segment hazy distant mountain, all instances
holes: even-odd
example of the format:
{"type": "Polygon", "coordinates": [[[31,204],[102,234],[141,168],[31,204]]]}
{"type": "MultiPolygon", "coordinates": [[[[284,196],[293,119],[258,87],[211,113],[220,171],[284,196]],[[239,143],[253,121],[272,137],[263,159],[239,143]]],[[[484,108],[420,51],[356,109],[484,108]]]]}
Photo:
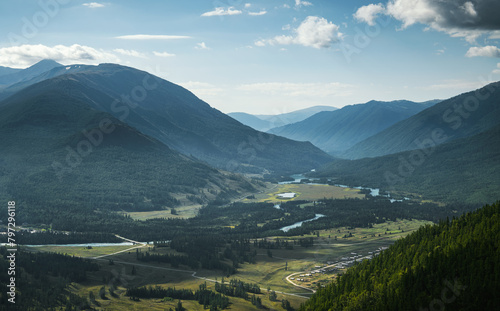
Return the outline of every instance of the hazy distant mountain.
{"type": "Polygon", "coordinates": [[[500,192],[500,121],[497,125],[481,133],[468,137],[458,139],[436,146],[429,145],[422,149],[404,152],[372,158],[367,158],[356,160],[337,160],[318,172],[317,176],[334,177],[340,183],[352,185],[376,187],[388,190],[396,190],[419,194],[429,199],[447,202],[489,203],[496,201],[500,192]]]}
{"type": "Polygon", "coordinates": [[[20,70],[9,68],[4,70],[7,74],[0,75],[0,87],[4,88],[7,86],[24,81],[26,81],[38,76],[43,73],[57,67],[64,66],[52,60],[43,60],[33,65],[28,68],[20,70]]]}
{"type": "Polygon", "coordinates": [[[267,131],[273,128],[301,121],[319,112],[324,111],[332,111],[338,109],[330,106],[315,106],[295,111],[276,115],[255,115],[239,112],[231,113],[227,114],[240,122],[253,128],[260,131],[267,131]]]}
{"type": "Polygon", "coordinates": [[[331,160],[329,156],[309,143],[300,143],[276,136],[258,132],[238,122],[210,106],[182,87],[132,68],[111,64],[103,64],[98,66],[84,66],[80,65],[55,68],[28,82],[23,82],[6,90],[18,89],[47,77],[64,94],[86,102],[94,109],[108,113],[137,129],[143,133],[156,139],[170,147],[187,155],[191,155],[212,165],[223,169],[250,172],[287,172],[307,171],[331,160]]]}
{"type": "Polygon", "coordinates": [[[227,115],[233,118],[243,124],[251,127],[256,130],[261,131],[266,131],[272,127],[272,126],[271,122],[263,120],[251,114],[239,112],[235,112],[233,113],[228,113],[227,115]]]}
{"type": "MultiPolygon", "coordinates": [[[[144,134],[108,113],[95,109],[96,103],[83,95],[98,91],[87,87],[69,77],[61,77],[40,82],[21,91],[3,102],[0,108],[0,192],[1,199],[17,198],[23,203],[24,219],[43,221],[38,218],[43,210],[44,217],[50,217],[50,208],[57,206],[66,210],[77,209],[79,214],[84,210],[154,210],[179,205],[179,199],[185,200],[187,196],[196,197],[196,202],[215,198],[214,193],[252,190],[252,185],[240,177],[227,175],[196,160],[187,157],[169,148],[159,141],[144,134]]],[[[102,95],[103,105],[112,102],[113,98],[102,95]]]]}
{"type": "Polygon", "coordinates": [[[395,124],[383,131],[355,145],[346,152],[345,156],[352,159],[357,158],[381,156],[407,150],[418,149],[422,143],[430,139],[437,143],[448,142],[452,140],[477,134],[498,124],[500,119],[500,82],[495,82],[475,91],[465,93],[441,102],[407,119],[395,124]]]}
{"type": "Polygon", "coordinates": [[[346,150],[358,142],[375,134],[383,130],[397,122],[405,119],[436,103],[436,101],[432,101],[421,103],[402,100],[389,102],[372,101],[362,104],[346,106],[338,110],[321,112],[314,115],[300,122],[295,123],[272,129],[268,132],[299,141],[309,141],[323,150],[332,154],[339,154],[346,150]]]}
{"type": "Polygon", "coordinates": [[[331,106],[315,106],[303,109],[294,111],[288,113],[284,113],[276,115],[255,115],[262,119],[270,122],[275,127],[282,126],[284,125],[302,121],[315,114],[324,111],[333,111],[339,109],[331,106]]]}
{"type": "Polygon", "coordinates": [[[23,69],[18,69],[7,67],[0,66],[0,76],[2,76],[15,73],[22,70],[23,69]]]}

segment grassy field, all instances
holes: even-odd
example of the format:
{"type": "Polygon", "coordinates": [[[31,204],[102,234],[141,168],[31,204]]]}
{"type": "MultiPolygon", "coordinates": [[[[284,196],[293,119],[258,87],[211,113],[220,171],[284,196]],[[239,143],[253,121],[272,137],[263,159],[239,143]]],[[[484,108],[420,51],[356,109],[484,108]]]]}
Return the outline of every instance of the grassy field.
{"type": "MultiPolygon", "coordinates": [[[[310,272],[320,266],[339,261],[343,257],[349,257],[353,253],[364,255],[391,244],[397,239],[410,233],[429,222],[416,220],[398,220],[375,225],[371,228],[349,228],[345,227],[319,231],[314,235],[286,237],[291,240],[307,237],[314,237],[314,246],[306,248],[295,245],[294,250],[277,249],[271,250],[272,257],[268,256],[266,249],[257,249],[257,262],[253,264],[243,264],[235,275],[229,276],[250,283],[256,283],[264,290],[261,299],[266,308],[281,310],[281,303],[270,301],[267,292],[268,288],[278,292],[278,300],[285,298],[296,308],[311,295],[312,291],[297,287],[287,281],[286,277],[294,273],[301,274],[310,272]]],[[[158,299],[143,299],[139,302],[131,301],[125,294],[126,288],[134,286],[156,285],[197,290],[198,286],[206,281],[209,288],[213,288],[213,281],[221,281],[223,275],[218,271],[200,270],[194,271],[182,265],[177,269],[173,269],[170,265],[152,262],[144,263],[136,260],[136,249],[127,250],[131,246],[98,247],[88,250],[81,247],[68,247],[47,246],[29,249],[35,251],[50,251],[85,257],[94,257],[106,254],[114,254],[97,260],[101,268],[98,272],[88,273],[88,280],[80,284],[73,284],[71,290],[87,298],[91,290],[97,298],[100,288],[105,285],[107,291],[112,284],[116,287],[117,296],[113,297],[107,292],[107,299],[98,298],[95,307],[110,310],[156,310],[175,309],[177,301],[164,302],[158,299]]],[[[293,281],[312,290],[330,282],[336,277],[336,273],[329,274],[316,274],[303,282],[293,281]]],[[[248,301],[231,297],[231,310],[253,310],[256,308],[248,301]]],[[[202,310],[204,307],[193,301],[183,301],[183,306],[188,310],[202,310]]],[[[155,249],[160,253],[176,252],[168,247],[155,249]]],[[[146,251],[150,246],[144,246],[140,251],[146,251]]],[[[284,237],[271,237],[270,240],[284,237]]]]}
{"type": "MultiPolygon", "coordinates": [[[[337,187],[328,185],[287,184],[282,185],[276,184],[266,183],[266,188],[262,187],[260,192],[254,195],[256,199],[249,199],[244,196],[237,201],[248,203],[253,202],[276,202],[294,200],[312,200],[310,201],[325,199],[364,198],[365,196],[357,189],[337,187]],[[293,192],[297,195],[291,199],[283,199],[278,197],[279,193],[293,192]]],[[[202,205],[189,203],[188,201],[182,199],[183,205],[175,207],[176,215],[172,215],[170,207],[159,211],[135,212],[124,212],[123,214],[129,215],[132,219],[139,220],[145,220],[155,218],[190,218],[195,217],[202,205]]]]}
{"type": "Polygon", "coordinates": [[[196,216],[198,212],[202,205],[198,204],[190,204],[192,205],[187,205],[175,207],[176,214],[175,215],[171,213],[171,209],[167,209],[158,211],[136,212],[127,212],[122,214],[129,215],[132,219],[137,220],[145,220],[155,218],[191,218],[196,216]]]}
{"type": "Polygon", "coordinates": [[[269,188],[265,191],[255,195],[255,199],[245,199],[241,202],[274,202],[300,200],[309,200],[311,201],[325,199],[323,198],[332,199],[357,198],[363,198],[366,196],[360,193],[360,189],[345,188],[327,185],[291,184],[279,184],[269,188]],[[288,193],[291,192],[296,193],[296,197],[289,199],[285,199],[278,197],[278,194],[283,193],[288,193]]]}
{"type": "Polygon", "coordinates": [[[31,247],[23,246],[23,249],[29,251],[38,251],[58,253],[87,258],[99,257],[100,256],[107,255],[126,250],[138,247],[139,246],[123,245],[115,246],[93,247],[92,249],[88,249],[84,247],[57,246],[46,245],[47,246],[31,247]]]}

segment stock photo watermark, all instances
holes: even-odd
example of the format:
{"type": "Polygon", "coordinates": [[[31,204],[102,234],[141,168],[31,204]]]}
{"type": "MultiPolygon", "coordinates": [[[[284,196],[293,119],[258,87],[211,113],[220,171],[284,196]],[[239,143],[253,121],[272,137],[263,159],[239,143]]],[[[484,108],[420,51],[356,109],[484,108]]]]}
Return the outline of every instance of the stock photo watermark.
{"type": "MultiPolygon", "coordinates": [[[[117,128],[109,118],[104,118],[100,120],[98,127],[90,130],[83,130],[82,133],[85,138],[79,141],[74,147],[66,146],[66,155],[64,163],[53,161],[52,166],[59,180],[61,180],[67,174],[71,173],[75,168],[81,164],[84,158],[88,156],[99,146],[103,143],[105,136],[113,133],[117,128]]],[[[132,88],[129,94],[121,94],[120,99],[115,99],[110,105],[111,112],[118,114],[119,121],[123,121],[130,115],[130,109],[134,109],[148,97],[148,91],[152,91],[158,87],[158,81],[152,83],[150,79],[157,79],[148,73],[143,79],[141,84],[132,88]]]]}
{"type": "Polygon", "coordinates": [[[55,18],[59,13],[62,5],[70,4],[70,0],[40,0],[37,2],[40,9],[29,17],[24,16],[21,20],[22,21],[22,25],[19,33],[11,32],[7,35],[9,41],[12,46],[15,46],[29,43],[29,40],[37,36],[41,29],[45,27],[49,24],[50,20],[55,18]]]}
{"type": "MultiPolygon", "coordinates": [[[[394,191],[397,184],[404,183],[406,179],[410,177],[417,168],[423,165],[428,158],[434,153],[437,146],[446,142],[450,139],[443,128],[436,127],[431,131],[427,137],[414,139],[413,144],[419,149],[414,149],[406,156],[398,156],[398,165],[396,171],[385,171],[384,177],[391,191],[394,191]]],[[[481,102],[488,99],[495,91],[495,87],[490,84],[477,90],[472,94],[466,97],[462,102],[452,104],[454,105],[444,111],[441,118],[449,128],[454,131],[462,127],[464,123],[473,113],[479,109],[481,102]]],[[[482,84],[486,81],[481,77],[480,80],[482,84]]]]}
{"type": "Polygon", "coordinates": [[[343,39],[339,46],[339,47],[347,63],[351,63],[354,55],[358,55],[372,43],[374,38],[378,37],[381,34],[382,30],[388,27],[392,19],[388,16],[378,16],[373,25],[366,24],[364,28],[356,27],[354,28],[355,34],[352,38],[352,41],[347,42],[343,39]]]}
{"type": "Polygon", "coordinates": [[[15,304],[16,296],[16,256],[17,252],[16,235],[16,201],[9,201],[7,211],[8,216],[7,221],[7,252],[8,270],[7,274],[8,274],[7,294],[9,303],[15,304]]]}
{"type": "Polygon", "coordinates": [[[452,284],[448,279],[443,282],[445,286],[443,288],[441,292],[440,298],[436,298],[430,301],[428,308],[419,307],[419,311],[445,311],[446,304],[450,304],[454,302],[467,287],[461,284],[456,278],[452,284]]]}

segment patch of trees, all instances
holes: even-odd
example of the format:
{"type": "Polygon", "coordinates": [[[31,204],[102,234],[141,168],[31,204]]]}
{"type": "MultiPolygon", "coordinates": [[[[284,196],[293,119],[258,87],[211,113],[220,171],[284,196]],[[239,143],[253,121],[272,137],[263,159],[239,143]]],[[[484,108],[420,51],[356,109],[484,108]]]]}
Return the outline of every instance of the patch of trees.
{"type": "Polygon", "coordinates": [[[172,268],[178,268],[180,264],[185,265],[193,269],[199,269],[199,263],[197,260],[185,255],[167,254],[161,254],[150,252],[136,252],[137,256],[136,258],[140,261],[147,262],[158,262],[171,264],[172,268]]]}
{"type": "Polygon", "coordinates": [[[204,306],[204,308],[225,309],[229,306],[230,302],[228,298],[222,294],[211,291],[207,289],[206,283],[199,285],[199,289],[194,292],[188,289],[177,289],[169,287],[165,288],[158,286],[154,287],[150,286],[129,288],[126,293],[126,296],[129,296],[131,300],[136,300],[140,298],[147,299],[164,299],[166,298],[170,300],[196,300],[199,304],[204,306]]]}
{"type": "Polygon", "coordinates": [[[233,297],[237,297],[242,298],[248,300],[248,293],[259,294],[261,293],[260,287],[256,284],[247,283],[237,279],[231,279],[228,284],[223,282],[221,283],[215,282],[215,291],[216,291],[225,295],[233,297]]]}
{"type": "Polygon", "coordinates": [[[500,240],[500,201],[493,205],[488,205],[476,211],[465,214],[452,220],[442,220],[438,224],[425,226],[397,242],[372,260],[363,262],[350,269],[335,282],[320,290],[302,306],[300,310],[405,310],[426,309],[474,310],[478,308],[486,310],[497,309],[500,304],[500,284],[498,280],[500,268],[500,248],[498,244],[500,240]]]}
{"type": "MultiPolygon", "coordinates": [[[[89,308],[89,304],[87,299],[67,291],[67,286],[72,282],[81,282],[86,280],[87,272],[97,271],[99,267],[96,263],[83,259],[60,254],[46,253],[32,253],[19,250],[16,254],[15,284],[16,292],[16,297],[15,304],[16,310],[50,310],[53,308],[64,308],[64,310],[74,310],[78,309],[83,310],[89,308]]],[[[10,254],[5,247],[0,247],[0,269],[6,273],[0,273],[0,286],[7,289],[12,275],[7,274],[10,263],[7,257],[10,254]]],[[[6,295],[6,291],[0,292],[0,310],[14,310],[8,307],[15,306],[6,300],[11,297],[6,295]]]]}
{"type": "Polygon", "coordinates": [[[283,248],[289,250],[293,250],[295,242],[296,241],[291,241],[284,239],[280,239],[278,238],[273,241],[265,239],[258,239],[254,240],[254,247],[257,247],[261,249],[281,249],[283,248]]]}

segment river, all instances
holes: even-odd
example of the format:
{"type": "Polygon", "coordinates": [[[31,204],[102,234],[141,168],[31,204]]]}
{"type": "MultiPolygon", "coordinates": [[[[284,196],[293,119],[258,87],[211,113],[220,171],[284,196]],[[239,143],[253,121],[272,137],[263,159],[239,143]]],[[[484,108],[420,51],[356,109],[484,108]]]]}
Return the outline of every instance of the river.
{"type": "Polygon", "coordinates": [[[315,217],[311,219],[306,220],[295,223],[291,225],[280,228],[280,230],[284,232],[288,232],[289,230],[300,227],[303,223],[313,221],[323,217],[325,217],[325,215],[321,214],[315,214],[315,217]]]}

